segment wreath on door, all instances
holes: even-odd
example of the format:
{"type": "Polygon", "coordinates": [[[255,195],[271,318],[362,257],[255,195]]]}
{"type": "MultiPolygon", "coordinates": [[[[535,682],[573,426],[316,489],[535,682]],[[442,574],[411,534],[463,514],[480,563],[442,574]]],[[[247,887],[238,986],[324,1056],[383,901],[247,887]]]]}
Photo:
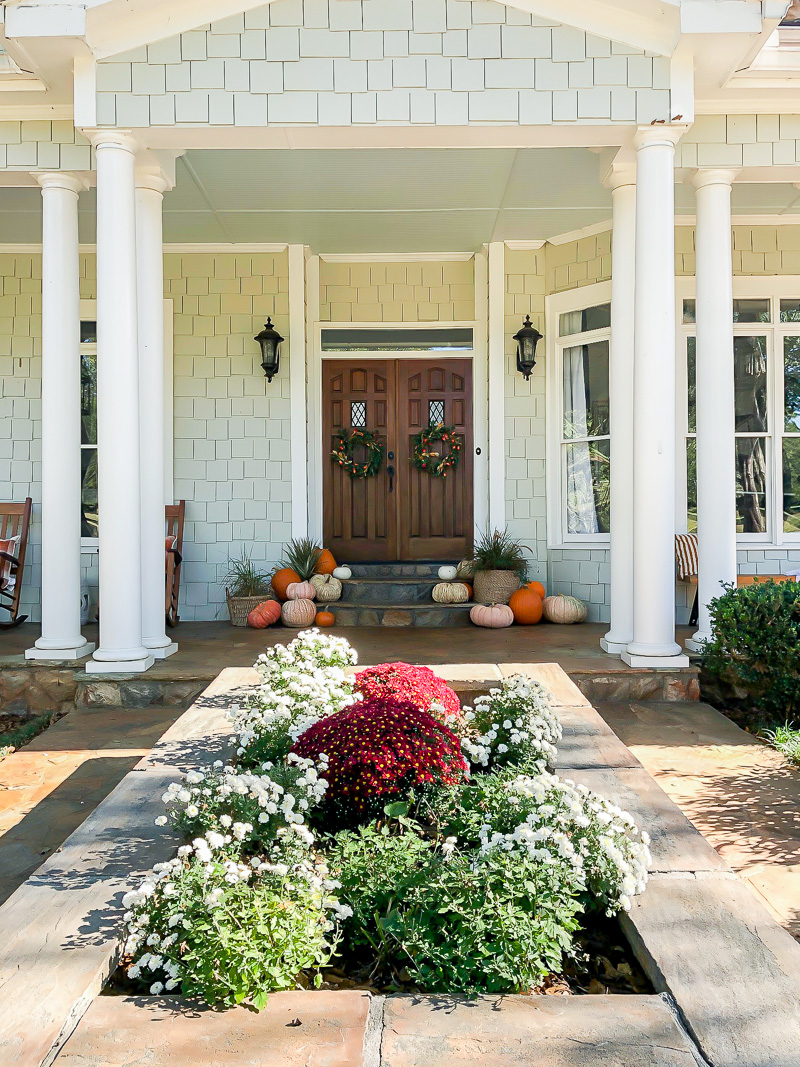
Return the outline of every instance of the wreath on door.
{"type": "Polygon", "coordinates": [[[416,468],[436,477],[446,477],[451,470],[455,469],[458,465],[462,448],[462,442],[454,427],[437,424],[428,427],[413,437],[411,461],[416,468]],[[440,442],[445,448],[441,454],[431,447],[440,442]]]}
{"type": "Polygon", "coordinates": [[[336,442],[331,455],[336,461],[347,473],[352,479],[365,479],[377,475],[382,464],[385,449],[383,444],[376,433],[363,429],[354,429],[348,433],[343,431],[337,434],[336,442]],[[356,460],[353,453],[356,446],[364,448],[367,453],[366,461],[356,460]]]}

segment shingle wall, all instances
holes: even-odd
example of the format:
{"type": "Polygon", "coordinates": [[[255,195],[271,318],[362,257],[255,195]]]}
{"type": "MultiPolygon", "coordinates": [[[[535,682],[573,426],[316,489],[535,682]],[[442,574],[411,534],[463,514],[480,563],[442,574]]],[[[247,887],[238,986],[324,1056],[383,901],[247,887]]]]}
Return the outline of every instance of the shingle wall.
{"type": "Polygon", "coordinates": [[[547,291],[551,294],[610,280],[611,276],[611,230],[559,245],[546,244],[546,269],[547,291]]]}
{"type": "Polygon", "coordinates": [[[800,114],[782,115],[699,115],[676,148],[676,166],[685,168],[704,167],[759,167],[775,165],[793,165],[800,161],[800,114]]]}
{"type": "Polygon", "coordinates": [[[101,62],[97,69],[98,123],[126,127],[157,125],[263,126],[268,125],[453,125],[480,124],[645,123],[669,118],[669,61],[487,0],[281,0],[101,62]]]}
{"type": "Polygon", "coordinates": [[[58,169],[84,171],[92,170],[92,150],[90,144],[75,128],[71,120],[47,121],[13,121],[1,120],[0,125],[0,169],[15,171],[28,171],[32,169],[58,169]]]}
{"type": "Polygon", "coordinates": [[[320,316],[322,321],[345,322],[359,322],[472,321],[475,316],[474,262],[366,263],[336,263],[323,260],[320,265],[320,316]]]}

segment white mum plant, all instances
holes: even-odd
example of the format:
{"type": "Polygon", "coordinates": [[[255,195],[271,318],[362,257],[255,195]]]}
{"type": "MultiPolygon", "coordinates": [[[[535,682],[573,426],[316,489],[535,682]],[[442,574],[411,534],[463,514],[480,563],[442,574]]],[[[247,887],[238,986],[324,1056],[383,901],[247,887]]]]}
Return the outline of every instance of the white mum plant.
{"type": "Polygon", "coordinates": [[[491,689],[488,695],[476,698],[473,708],[464,709],[464,720],[469,733],[462,740],[462,749],[473,767],[488,770],[509,764],[534,769],[553,765],[556,755],[556,747],[562,736],[561,725],[553,707],[551,695],[539,682],[521,675],[516,675],[503,682],[502,687],[491,689]]]}

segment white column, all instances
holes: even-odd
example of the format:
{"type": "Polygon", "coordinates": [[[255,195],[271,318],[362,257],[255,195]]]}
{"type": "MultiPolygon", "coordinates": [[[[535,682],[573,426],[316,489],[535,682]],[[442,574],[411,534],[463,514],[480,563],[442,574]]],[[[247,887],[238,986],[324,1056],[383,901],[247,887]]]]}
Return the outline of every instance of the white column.
{"type": "Polygon", "coordinates": [[[142,643],[154,658],[163,659],[177,652],[179,646],[165,634],[165,420],[163,263],[162,215],[163,193],[170,185],[162,175],[136,169],[136,216],[139,370],[139,410],[141,482],[141,559],[142,643]]]}
{"type": "Polygon", "coordinates": [[[42,623],[40,639],[25,654],[27,659],[70,660],[88,656],[95,647],[83,639],[80,627],[81,485],[80,324],[79,305],[78,195],[84,184],[72,174],[52,172],[36,175],[43,194],[42,279],[42,623]]]}
{"type": "Polygon", "coordinates": [[[731,188],[736,172],[728,170],[701,170],[695,175],[697,221],[696,230],[696,397],[698,544],[699,568],[698,574],[699,628],[685,647],[698,652],[711,637],[709,602],[723,592],[722,583],[735,583],[737,575],[736,538],[735,424],[732,297],[731,188]]]}
{"type": "Polygon", "coordinates": [[[503,530],[506,525],[505,474],[505,242],[493,242],[489,244],[488,259],[488,438],[489,528],[503,530]]]}
{"type": "Polygon", "coordinates": [[[306,308],[305,249],[303,245],[290,244],[288,248],[289,322],[290,433],[292,498],[291,503],[291,520],[292,538],[297,539],[308,537],[309,528],[308,499],[309,491],[307,457],[307,427],[308,419],[306,383],[307,379],[306,354],[306,308]]]}
{"type": "Polygon", "coordinates": [[[610,369],[611,483],[610,519],[611,523],[610,559],[610,629],[599,642],[605,652],[619,655],[625,651],[633,636],[633,418],[635,259],[636,213],[635,168],[612,172],[609,184],[612,190],[613,216],[612,245],[612,281],[610,369]]]}
{"type": "Polygon", "coordinates": [[[134,158],[135,145],[124,133],[114,130],[94,135],[97,165],[97,278],[99,533],[99,585],[100,644],[86,668],[89,673],[142,672],[155,661],[142,642],[141,530],[138,335],[134,158]]]}
{"type": "Polygon", "coordinates": [[[684,130],[667,127],[646,127],[637,132],[636,239],[634,356],[634,484],[633,551],[634,582],[633,638],[621,658],[631,666],[670,668],[689,664],[675,640],[675,374],[674,181],[674,145],[684,130]]]}

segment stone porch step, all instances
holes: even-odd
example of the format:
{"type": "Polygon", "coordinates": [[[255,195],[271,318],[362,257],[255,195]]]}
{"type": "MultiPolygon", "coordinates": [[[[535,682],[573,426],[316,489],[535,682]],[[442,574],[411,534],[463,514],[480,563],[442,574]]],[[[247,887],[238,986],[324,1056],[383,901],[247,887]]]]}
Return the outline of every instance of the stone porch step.
{"type": "Polygon", "coordinates": [[[344,627],[426,627],[444,628],[470,625],[469,612],[474,603],[454,605],[441,605],[434,603],[377,603],[363,604],[340,601],[326,606],[336,615],[336,625],[344,627]]]}
{"type": "Polygon", "coordinates": [[[431,578],[411,577],[398,578],[392,577],[386,578],[358,577],[343,582],[342,598],[338,603],[371,605],[379,603],[416,604],[432,604],[432,591],[438,580],[436,577],[431,578]]]}
{"type": "Polygon", "coordinates": [[[408,563],[366,563],[348,564],[355,578],[410,578],[414,577],[436,579],[439,568],[445,565],[457,565],[458,560],[422,561],[408,563]]]}

